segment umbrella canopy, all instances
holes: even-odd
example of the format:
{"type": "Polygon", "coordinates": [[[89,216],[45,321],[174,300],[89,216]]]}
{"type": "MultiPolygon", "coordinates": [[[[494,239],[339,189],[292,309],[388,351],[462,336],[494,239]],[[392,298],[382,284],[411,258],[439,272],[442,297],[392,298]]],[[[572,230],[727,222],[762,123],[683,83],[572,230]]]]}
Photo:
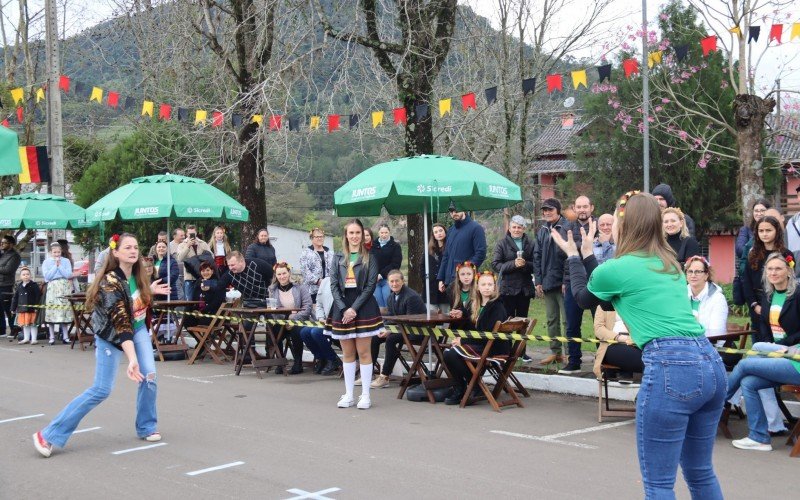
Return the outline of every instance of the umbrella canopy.
{"type": "Polygon", "coordinates": [[[0,175],[16,175],[22,173],[22,167],[19,155],[19,141],[17,133],[10,129],[5,127],[0,127],[0,175]]]}
{"type": "Polygon", "coordinates": [[[213,219],[246,222],[249,218],[249,211],[237,201],[217,188],[200,179],[171,174],[163,174],[136,178],[129,183],[114,190],[87,208],[87,221],[109,221],[118,217],[123,220],[144,220],[166,218],[213,219]]]}
{"type": "Polygon", "coordinates": [[[68,226],[72,228],[84,228],[92,226],[96,223],[86,221],[84,209],[62,197],[48,194],[30,193],[6,197],[0,200],[0,229],[16,229],[20,228],[33,229],[66,229],[68,226]]]}
{"type": "Polygon", "coordinates": [[[379,215],[383,206],[392,215],[422,213],[423,200],[430,199],[429,209],[438,212],[446,210],[451,199],[465,210],[479,210],[504,208],[522,201],[520,188],[500,174],[482,165],[449,157],[433,155],[423,155],[397,159],[373,166],[352,179],[333,194],[338,216],[354,216],[379,215]]]}

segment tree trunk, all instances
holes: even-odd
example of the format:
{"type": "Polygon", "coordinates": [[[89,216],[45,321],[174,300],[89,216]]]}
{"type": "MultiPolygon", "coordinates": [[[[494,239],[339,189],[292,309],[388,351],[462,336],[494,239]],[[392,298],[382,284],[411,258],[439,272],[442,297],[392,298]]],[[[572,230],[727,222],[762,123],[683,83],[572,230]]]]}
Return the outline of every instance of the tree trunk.
{"type": "Polygon", "coordinates": [[[249,221],[241,225],[241,248],[244,249],[254,238],[258,229],[266,225],[266,204],[264,179],[260,178],[258,165],[261,140],[255,137],[258,132],[258,123],[248,123],[241,131],[239,135],[239,142],[244,149],[237,165],[239,177],[238,188],[238,201],[248,209],[250,216],[249,221]]]}
{"type": "Polygon", "coordinates": [[[749,94],[738,94],[734,101],[734,111],[737,136],[739,163],[739,178],[743,208],[743,224],[747,225],[749,209],[757,199],[763,197],[764,190],[763,181],[763,161],[761,153],[762,139],[765,117],[771,113],[777,103],[771,98],[763,99],[757,96],[749,94]]]}

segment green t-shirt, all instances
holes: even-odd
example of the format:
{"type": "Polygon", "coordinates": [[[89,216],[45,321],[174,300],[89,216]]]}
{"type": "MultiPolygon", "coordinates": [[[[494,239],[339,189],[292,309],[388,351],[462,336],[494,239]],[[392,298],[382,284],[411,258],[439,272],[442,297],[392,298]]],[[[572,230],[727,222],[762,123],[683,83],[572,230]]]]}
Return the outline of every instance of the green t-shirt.
{"type": "Polygon", "coordinates": [[[522,250],[523,249],[522,244],[522,238],[512,238],[514,242],[518,248],[518,250],[522,250]]]}
{"type": "Polygon", "coordinates": [[[686,299],[686,285],[682,274],[672,274],[657,272],[664,266],[658,257],[628,254],[624,256],[606,261],[592,272],[588,285],[589,291],[602,300],[611,302],[628,327],[633,341],[642,349],[652,339],[666,337],[698,337],[704,335],[704,329],[694,317],[690,303],[686,299]]]}
{"type": "Polygon", "coordinates": [[[463,304],[467,304],[469,301],[469,291],[463,291],[463,289],[460,293],[460,297],[462,305],[463,304]]]}
{"type": "MultiPolygon", "coordinates": [[[[769,321],[775,343],[785,338],[786,333],[780,325],[779,321],[780,313],[786,301],[786,292],[785,290],[781,292],[777,291],[773,292],[770,303],[769,317],[769,321]]],[[[796,370],[800,373],[800,362],[792,360],[790,360],[796,370]]]]}
{"type": "Polygon", "coordinates": [[[133,320],[133,331],[135,332],[145,326],[146,314],[146,308],[142,302],[141,295],[139,291],[134,277],[130,277],[128,280],[129,287],[132,299],[132,307],[131,316],[133,320]]]}
{"type": "Polygon", "coordinates": [[[359,252],[351,252],[349,255],[349,261],[352,265],[353,264],[357,261],[359,256],[359,252]]]}

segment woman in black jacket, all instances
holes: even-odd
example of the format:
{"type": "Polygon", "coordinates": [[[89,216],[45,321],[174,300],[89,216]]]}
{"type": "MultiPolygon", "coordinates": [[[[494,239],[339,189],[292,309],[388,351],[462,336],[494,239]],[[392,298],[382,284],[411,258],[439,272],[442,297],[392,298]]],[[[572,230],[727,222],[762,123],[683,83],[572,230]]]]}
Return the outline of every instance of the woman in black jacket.
{"type": "Polygon", "coordinates": [[[764,293],[763,282],[762,284],[764,263],[768,255],[774,252],[785,252],[783,227],[775,217],[765,216],[757,225],[752,248],[746,257],[747,261],[741,276],[743,294],[750,309],[751,324],[755,331],[753,338],[753,342],[772,342],[772,336],[765,334],[763,330],[757,327],[761,324],[762,305],[767,298],[764,293]]]}
{"type": "MultiPolygon", "coordinates": [[[[198,306],[197,311],[205,314],[213,315],[218,313],[219,308],[226,299],[225,288],[221,283],[216,267],[213,262],[203,261],[199,265],[200,278],[195,280],[194,284],[192,300],[201,302],[198,306]]],[[[184,320],[187,325],[207,325],[211,322],[212,318],[187,315],[184,320]]]]}
{"type": "Polygon", "coordinates": [[[373,242],[371,252],[374,256],[377,262],[379,271],[378,280],[374,294],[380,308],[384,310],[387,306],[387,299],[390,293],[387,280],[389,271],[396,269],[400,269],[402,262],[402,250],[400,246],[390,234],[390,230],[387,224],[383,224],[379,226],[378,235],[378,239],[373,242]]]}
{"type": "MultiPolygon", "coordinates": [[[[428,275],[427,280],[430,297],[430,304],[434,306],[438,306],[441,312],[445,314],[449,312],[450,308],[450,302],[447,293],[439,291],[439,282],[437,278],[446,244],[446,227],[441,223],[433,223],[428,248],[424,258],[428,259],[428,275]]],[[[425,262],[421,260],[420,267],[420,275],[425,279],[425,262]]]]}
{"type": "Polygon", "coordinates": [[[257,233],[255,241],[247,247],[245,254],[246,259],[258,258],[268,263],[270,267],[274,266],[277,262],[275,249],[271,244],[268,229],[266,228],[261,228],[257,233]]]}
{"type": "Polygon", "coordinates": [[[679,208],[669,207],[662,211],[662,219],[664,231],[667,242],[675,252],[679,263],[683,265],[688,257],[702,254],[699,244],[696,239],[689,234],[684,215],[679,208]]]}
{"type": "MultiPolygon", "coordinates": [[[[508,317],[504,306],[499,297],[496,279],[492,272],[486,271],[478,276],[477,285],[478,293],[472,295],[473,298],[468,307],[462,307],[462,316],[465,320],[464,328],[469,330],[492,331],[497,321],[505,321],[508,317]]],[[[445,362],[453,376],[456,384],[445,400],[446,405],[459,404],[464,395],[467,386],[472,376],[464,361],[465,357],[475,360],[479,359],[487,340],[467,339],[463,340],[459,337],[455,337],[452,342],[452,347],[444,351],[445,362]]],[[[510,353],[511,341],[495,341],[490,352],[492,356],[510,353]]]]}
{"type": "Polygon", "coordinates": [[[525,233],[526,223],[523,217],[515,215],[511,220],[507,234],[496,244],[492,261],[492,269],[499,275],[499,291],[500,299],[503,303],[507,314],[516,317],[527,317],[533,290],[532,274],[533,270],[533,243],[525,233]]]}

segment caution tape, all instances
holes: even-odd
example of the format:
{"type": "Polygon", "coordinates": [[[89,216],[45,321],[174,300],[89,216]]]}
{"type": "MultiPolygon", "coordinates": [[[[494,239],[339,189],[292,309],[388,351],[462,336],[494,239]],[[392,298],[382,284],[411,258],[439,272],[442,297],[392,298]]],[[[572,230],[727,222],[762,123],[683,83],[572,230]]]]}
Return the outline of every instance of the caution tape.
{"type": "MultiPolygon", "coordinates": [[[[451,338],[460,338],[480,340],[546,341],[558,341],[564,343],[570,342],[592,344],[614,344],[625,343],[614,340],[603,340],[595,338],[589,338],[537,335],[524,335],[516,333],[508,333],[477,331],[432,327],[407,326],[406,331],[411,334],[425,336],[431,336],[438,339],[451,338]]],[[[233,322],[252,322],[294,327],[301,326],[324,328],[325,322],[305,320],[299,320],[277,319],[244,315],[219,315],[203,313],[195,311],[182,311],[173,309],[153,308],[154,312],[168,312],[172,314],[217,319],[233,322]]],[[[795,361],[800,361],[800,354],[793,354],[721,347],[714,347],[718,352],[724,354],[737,354],[773,358],[784,358],[795,361]]],[[[52,304],[50,305],[31,305],[26,307],[45,309],[73,309],[79,311],[84,309],[83,305],[68,306],[52,304]]],[[[400,328],[396,325],[384,325],[386,331],[399,334],[400,328]]]]}

